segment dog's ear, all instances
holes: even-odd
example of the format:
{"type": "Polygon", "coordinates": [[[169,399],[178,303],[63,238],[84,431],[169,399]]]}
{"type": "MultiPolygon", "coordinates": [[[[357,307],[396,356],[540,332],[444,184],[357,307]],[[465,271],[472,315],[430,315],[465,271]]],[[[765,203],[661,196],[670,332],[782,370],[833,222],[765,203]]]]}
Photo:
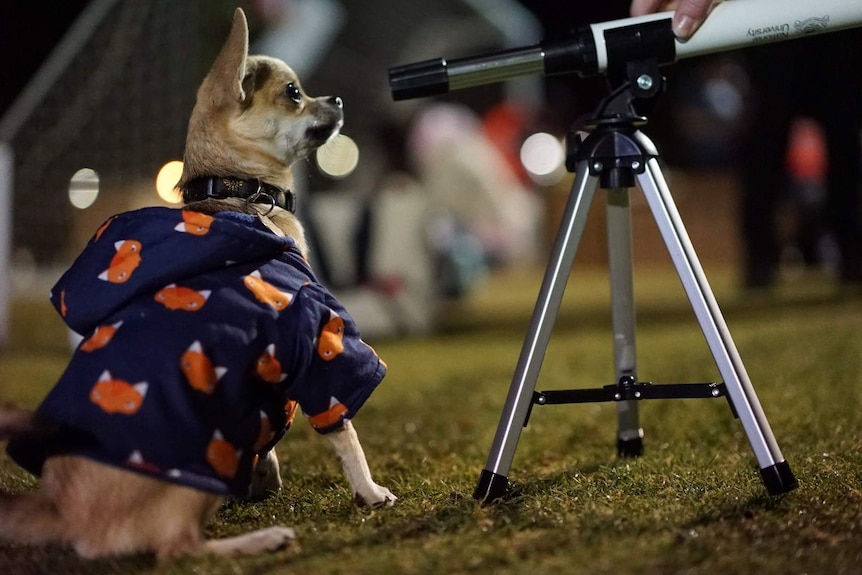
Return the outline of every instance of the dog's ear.
{"type": "Polygon", "coordinates": [[[232,26],[227,39],[211,68],[206,78],[212,103],[216,106],[220,106],[244,102],[245,96],[242,84],[246,71],[246,64],[248,53],[248,27],[245,15],[241,8],[236,8],[232,26]]]}

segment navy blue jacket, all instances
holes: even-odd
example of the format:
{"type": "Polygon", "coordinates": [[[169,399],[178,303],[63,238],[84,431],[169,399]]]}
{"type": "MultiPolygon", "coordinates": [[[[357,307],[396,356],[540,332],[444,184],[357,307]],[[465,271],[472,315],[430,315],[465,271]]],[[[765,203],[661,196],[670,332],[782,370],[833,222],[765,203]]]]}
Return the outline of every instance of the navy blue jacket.
{"type": "Polygon", "coordinates": [[[36,412],[52,431],[47,436],[9,442],[8,453],[21,465],[37,475],[48,455],[72,453],[208,491],[243,495],[247,492],[255,457],[273,447],[290,425],[297,402],[315,429],[326,434],[354,415],[385,375],[385,365],[362,339],[352,319],[327,290],[319,284],[291,239],[274,235],[256,217],[230,212],[209,216],[186,210],[148,208],[119,215],[107,221],[52,290],[51,300],[71,329],[86,336],[75,352],[67,369],[36,412]]]}

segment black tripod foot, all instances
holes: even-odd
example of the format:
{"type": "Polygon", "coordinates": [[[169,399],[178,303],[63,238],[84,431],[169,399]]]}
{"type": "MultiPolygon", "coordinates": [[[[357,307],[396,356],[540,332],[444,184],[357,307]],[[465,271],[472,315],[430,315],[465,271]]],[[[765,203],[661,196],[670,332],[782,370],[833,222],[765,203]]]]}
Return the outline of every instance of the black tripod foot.
{"type": "Polygon", "coordinates": [[[508,482],[507,477],[494,473],[486,469],[482,471],[478,484],[473,495],[474,499],[489,503],[499,499],[506,495],[508,488],[508,482]]]}
{"type": "Polygon", "coordinates": [[[764,484],[771,495],[778,495],[789,492],[798,487],[798,483],[787,462],[783,461],[771,466],[759,470],[764,484]]]}
{"type": "Polygon", "coordinates": [[[633,458],[642,456],[644,452],[643,442],[643,438],[639,437],[631,439],[625,439],[617,438],[617,453],[619,457],[628,458],[633,458]]]}

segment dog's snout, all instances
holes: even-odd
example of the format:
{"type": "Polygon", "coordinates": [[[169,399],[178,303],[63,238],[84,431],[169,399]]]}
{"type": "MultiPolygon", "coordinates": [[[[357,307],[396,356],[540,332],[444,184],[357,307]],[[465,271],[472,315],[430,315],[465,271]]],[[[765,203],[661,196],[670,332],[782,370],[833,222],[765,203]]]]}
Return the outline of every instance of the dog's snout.
{"type": "Polygon", "coordinates": [[[338,107],[343,109],[343,103],[342,99],[338,96],[334,96],[330,97],[330,103],[338,107]]]}

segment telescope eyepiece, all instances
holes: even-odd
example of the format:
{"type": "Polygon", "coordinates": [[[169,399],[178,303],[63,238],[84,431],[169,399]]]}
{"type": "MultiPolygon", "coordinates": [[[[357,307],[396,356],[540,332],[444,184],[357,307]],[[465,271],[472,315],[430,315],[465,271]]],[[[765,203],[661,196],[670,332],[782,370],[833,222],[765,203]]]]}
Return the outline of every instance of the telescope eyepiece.
{"type": "Polygon", "coordinates": [[[449,91],[449,82],[446,59],[436,58],[415,63],[389,68],[389,80],[392,96],[395,101],[445,94],[449,91]]]}

